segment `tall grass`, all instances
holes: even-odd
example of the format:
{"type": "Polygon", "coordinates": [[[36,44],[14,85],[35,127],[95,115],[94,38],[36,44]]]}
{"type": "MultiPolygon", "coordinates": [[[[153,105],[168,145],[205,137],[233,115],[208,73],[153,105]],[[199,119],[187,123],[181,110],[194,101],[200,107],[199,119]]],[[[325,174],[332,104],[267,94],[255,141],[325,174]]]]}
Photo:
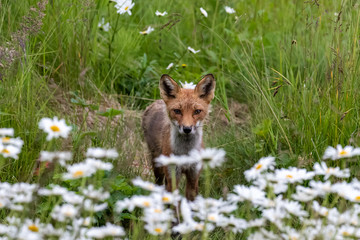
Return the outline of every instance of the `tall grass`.
{"type": "MultiPolygon", "coordinates": [[[[213,73],[217,80],[215,105],[222,109],[229,123],[225,125],[217,116],[217,112],[213,112],[208,124],[205,142],[207,146],[222,147],[227,151],[228,162],[214,175],[211,195],[218,196],[243,178],[241,173],[251,166],[259,157],[271,154],[278,157],[278,165],[284,167],[295,165],[310,168],[314,162],[319,161],[326,146],[339,144],[359,144],[359,68],[359,3],[355,1],[280,1],[274,2],[262,0],[254,1],[148,1],[136,2],[131,15],[117,15],[113,2],[84,0],[68,1],[49,0],[44,10],[37,10],[37,0],[24,1],[17,0],[0,2],[0,95],[0,127],[13,127],[26,143],[19,160],[9,161],[1,168],[1,181],[32,181],[38,153],[45,141],[39,132],[37,124],[41,117],[57,115],[66,118],[74,127],[72,142],[57,146],[65,149],[74,146],[74,152],[82,152],[86,146],[113,146],[119,149],[121,162],[128,165],[118,164],[117,171],[122,175],[133,176],[141,171],[131,165],[134,157],[138,163],[144,161],[147,149],[141,144],[140,113],[153,99],[159,98],[158,81],[162,73],[170,74],[177,81],[198,81],[205,73],[213,73]],[[247,104],[249,111],[242,113],[251,116],[244,124],[237,124],[229,102],[233,101],[247,104]],[[108,120],[96,113],[107,107],[127,109],[124,115],[108,120]],[[108,33],[97,25],[102,18],[112,26],[108,33]],[[149,26],[155,27],[155,31],[148,35],[138,34],[149,26]],[[237,10],[233,15],[227,14],[224,9],[225,4],[237,10]],[[195,55],[187,50],[188,46],[202,50],[195,55]],[[154,16],[156,10],[169,12],[163,17],[154,16]],[[201,6],[210,14],[206,19],[200,12],[201,6]],[[31,29],[40,24],[41,28],[37,32],[31,29]],[[134,115],[126,115],[132,110],[139,111],[134,115]],[[174,68],[165,69],[173,61],[174,68]],[[135,118],[135,124],[128,123],[135,118]]],[[[353,169],[359,164],[352,163],[353,169]]],[[[359,174],[354,170],[353,175],[359,174]]]]}

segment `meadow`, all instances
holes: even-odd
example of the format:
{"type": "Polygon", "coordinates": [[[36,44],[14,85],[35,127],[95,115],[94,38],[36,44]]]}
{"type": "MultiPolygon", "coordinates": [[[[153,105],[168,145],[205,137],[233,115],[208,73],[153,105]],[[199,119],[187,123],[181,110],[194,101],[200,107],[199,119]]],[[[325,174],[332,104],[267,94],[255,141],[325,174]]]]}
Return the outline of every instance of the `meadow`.
{"type": "MultiPolygon", "coordinates": [[[[205,145],[214,149],[223,149],[226,153],[226,161],[219,167],[207,170],[201,175],[200,194],[205,197],[211,197],[213,206],[228,206],[228,212],[215,215],[240,218],[248,222],[219,223],[199,213],[191,213],[193,218],[204,226],[177,230],[184,231],[183,239],[264,239],[311,239],[309,226],[318,225],[324,227],[316,230],[319,234],[326,230],[330,235],[316,236],[312,239],[327,239],[358,238],[358,202],[360,198],[360,188],[354,179],[359,178],[358,147],[360,142],[359,119],[359,51],[360,3],[354,0],[332,1],[267,1],[263,0],[249,1],[127,1],[130,7],[116,6],[121,1],[63,0],[0,0],[0,128],[13,128],[14,134],[1,132],[3,146],[7,146],[8,137],[23,139],[23,144],[13,139],[15,146],[22,146],[21,153],[9,157],[4,150],[0,158],[0,236],[4,239],[25,239],[31,235],[35,239],[98,239],[105,236],[96,235],[96,231],[109,231],[100,228],[113,227],[119,236],[135,239],[170,238],[170,219],[165,219],[160,231],[149,230],[142,215],[147,212],[125,202],[130,198],[135,202],[141,196],[154,196],[164,192],[150,184],[153,180],[149,159],[141,128],[141,115],[146,106],[160,98],[158,85],[161,74],[168,74],[178,82],[198,82],[204,74],[213,73],[216,80],[216,91],[211,113],[205,127],[205,145]],[[71,130],[65,138],[47,139],[46,124],[39,128],[39,122],[46,117],[52,120],[55,116],[66,121],[71,130]],[[302,172],[296,180],[280,181],[278,177],[284,169],[302,172]],[[56,152],[71,152],[71,156],[51,157],[47,164],[41,151],[56,152]],[[28,196],[21,209],[13,205],[17,194],[28,196]],[[78,177],[76,168],[87,169],[89,164],[98,170],[78,177]],[[61,233],[46,237],[41,229],[50,232],[50,225],[61,233]],[[281,205],[286,200],[296,206],[296,212],[281,205]],[[67,206],[71,217],[62,219],[60,212],[67,206]],[[106,162],[86,162],[86,158],[106,158],[106,162]],[[313,195],[308,192],[316,186],[324,191],[313,195]],[[265,209],[281,212],[278,219],[265,218],[276,214],[265,209]],[[60,236],[70,225],[72,235],[60,236]],[[10,199],[6,194],[11,189],[18,189],[10,199]],[[35,185],[26,185],[25,190],[15,184],[22,182],[35,185]],[[51,192],[55,185],[64,196],[51,192]],[[250,197],[243,196],[248,190],[255,195],[250,197]],[[311,181],[323,182],[326,186],[319,186],[311,181]],[[273,201],[266,206],[264,196],[273,201]],[[299,200],[301,194],[308,196],[306,200],[299,200]],[[157,17],[156,11],[168,13],[157,17]],[[340,188],[356,194],[350,196],[340,188]],[[73,219],[83,219],[75,225],[73,219]],[[348,222],[333,219],[353,219],[348,222]],[[12,225],[13,235],[7,234],[12,225]],[[93,229],[91,235],[84,229],[93,229]],[[201,51],[192,52],[188,47],[201,51]],[[67,178],[66,173],[76,174],[67,178]]],[[[182,186],[179,193],[171,194],[172,208],[162,206],[167,213],[181,201],[183,206],[181,221],[187,219],[186,214],[204,205],[204,198],[195,204],[187,203],[181,199],[182,186]]]]}

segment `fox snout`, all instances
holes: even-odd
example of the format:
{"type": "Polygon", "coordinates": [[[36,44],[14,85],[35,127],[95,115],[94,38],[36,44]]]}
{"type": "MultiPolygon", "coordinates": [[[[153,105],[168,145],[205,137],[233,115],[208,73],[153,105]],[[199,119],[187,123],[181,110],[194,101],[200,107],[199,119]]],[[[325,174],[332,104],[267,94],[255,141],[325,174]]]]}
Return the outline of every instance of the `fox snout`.
{"type": "Polygon", "coordinates": [[[192,126],[180,126],[179,130],[180,132],[181,133],[186,134],[190,134],[195,132],[195,128],[192,126]]]}

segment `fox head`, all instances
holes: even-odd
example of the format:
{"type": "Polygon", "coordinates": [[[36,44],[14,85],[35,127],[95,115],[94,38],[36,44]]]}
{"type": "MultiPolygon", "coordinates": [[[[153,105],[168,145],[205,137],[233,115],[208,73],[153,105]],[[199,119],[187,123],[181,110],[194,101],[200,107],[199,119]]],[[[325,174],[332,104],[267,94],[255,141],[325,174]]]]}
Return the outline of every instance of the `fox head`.
{"type": "Polygon", "coordinates": [[[194,89],[181,88],[169,75],[163,74],[160,80],[160,94],[166,105],[169,118],[174,126],[177,127],[180,134],[195,134],[198,128],[202,127],[202,123],[208,113],[210,101],[214,98],[215,82],[214,76],[210,74],[204,76],[194,89]]]}

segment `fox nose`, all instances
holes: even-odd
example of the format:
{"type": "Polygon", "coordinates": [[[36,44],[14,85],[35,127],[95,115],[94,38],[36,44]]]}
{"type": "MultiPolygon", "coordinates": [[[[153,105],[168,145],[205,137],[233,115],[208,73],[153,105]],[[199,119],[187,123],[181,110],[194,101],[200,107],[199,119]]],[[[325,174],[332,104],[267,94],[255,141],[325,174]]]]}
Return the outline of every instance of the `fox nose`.
{"type": "Polygon", "coordinates": [[[184,126],[183,129],[184,133],[188,134],[192,131],[192,127],[190,126],[184,126]]]}

